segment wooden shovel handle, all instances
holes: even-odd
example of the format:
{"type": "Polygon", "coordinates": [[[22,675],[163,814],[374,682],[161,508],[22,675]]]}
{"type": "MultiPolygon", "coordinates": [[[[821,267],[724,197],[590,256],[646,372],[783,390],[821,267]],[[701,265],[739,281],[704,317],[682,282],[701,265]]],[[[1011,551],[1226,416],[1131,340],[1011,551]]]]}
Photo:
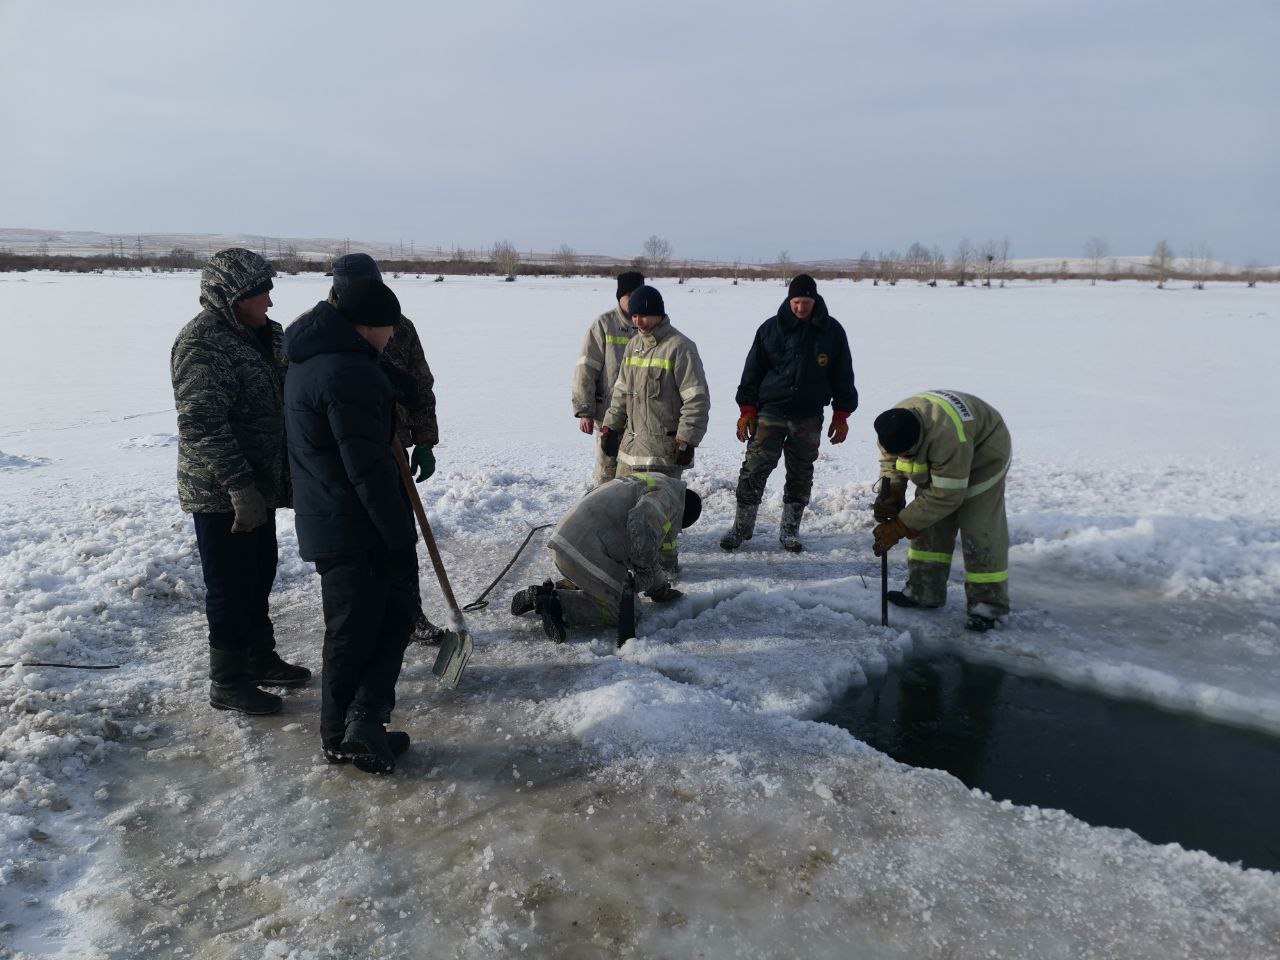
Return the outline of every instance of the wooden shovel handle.
{"type": "Polygon", "coordinates": [[[409,466],[404,451],[397,442],[392,441],[391,446],[401,477],[402,482],[416,517],[427,548],[436,575],[451,612],[460,620],[461,614],[452,590],[434,537],[431,530],[421,501],[411,475],[409,466]]]}

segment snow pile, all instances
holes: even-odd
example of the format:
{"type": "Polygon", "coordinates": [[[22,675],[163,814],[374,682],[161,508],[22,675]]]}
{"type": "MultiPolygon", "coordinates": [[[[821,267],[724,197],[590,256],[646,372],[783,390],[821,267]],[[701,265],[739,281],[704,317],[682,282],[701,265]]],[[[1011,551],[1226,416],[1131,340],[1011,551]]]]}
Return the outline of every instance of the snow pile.
{"type": "Polygon", "coordinates": [[[48,463],[48,459],[37,457],[27,457],[14,454],[10,454],[0,451],[0,471],[27,469],[44,465],[48,463]]]}
{"type": "Polygon", "coordinates": [[[130,438],[121,442],[120,447],[127,449],[147,449],[174,446],[178,445],[178,438],[175,434],[164,433],[160,434],[150,434],[145,436],[130,438]]]}

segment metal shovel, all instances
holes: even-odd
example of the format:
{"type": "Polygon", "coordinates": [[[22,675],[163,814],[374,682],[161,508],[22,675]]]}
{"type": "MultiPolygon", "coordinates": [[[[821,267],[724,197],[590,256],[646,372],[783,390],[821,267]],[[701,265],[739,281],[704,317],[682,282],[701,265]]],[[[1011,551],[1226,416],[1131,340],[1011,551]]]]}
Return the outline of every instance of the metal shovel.
{"type": "Polygon", "coordinates": [[[403,484],[416,517],[435,572],[451,614],[449,627],[443,634],[438,655],[432,669],[433,673],[446,688],[455,689],[472,654],[473,643],[450,585],[440,554],[411,474],[404,450],[394,440],[391,445],[403,484]]]}

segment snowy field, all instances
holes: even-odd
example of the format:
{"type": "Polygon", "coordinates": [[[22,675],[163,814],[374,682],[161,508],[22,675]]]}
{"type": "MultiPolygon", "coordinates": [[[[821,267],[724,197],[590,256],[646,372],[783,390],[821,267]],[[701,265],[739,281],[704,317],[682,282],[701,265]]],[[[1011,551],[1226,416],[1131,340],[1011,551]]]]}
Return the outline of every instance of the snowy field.
{"type": "MultiPolygon", "coordinates": [[[[102,673],[21,666],[0,671],[0,957],[409,957],[1270,958],[1280,956],[1280,876],[971,791],[946,773],[905,767],[812,716],[914,646],[945,647],[973,659],[1280,734],[1280,448],[1265,401],[1280,347],[1280,288],[1153,289],[1150,284],[1018,284],[994,290],[828,283],[820,288],[849,333],[862,402],[844,447],[823,447],[801,556],[777,549],[781,473],[774,474],[755,540],[732,556],[715,545],[730,517],[739,456],[732,396],[752,332],[784,296],[779,284],[658,281],[674,323],[699,344],[713,391],[712,427],[688,477],[707,499],[702,521],[682,537],[683,600],[648,617],[621,653],[606,636],[555,647],[505,609],[512,591],[552,572],[542,533],[484,611],[468,617],[477,651],[461,688],[446,692],[429,674],[434,650],[410,648],[395,722],[415,743],[390,779],[325,765],[318,754],[316,685],[287,693],[284,713],[250,721],[208,708],[201,576],[190,520],[177,509],[169,351],[177,330],[198,311],[195,275],[2,275],[0,287],[0,660],[120,664],[102,673]],[[877,474],[872,417],[906,395],[932,386],[975,392],[1006,414],[1016,449],[1009,485],[1012,617],[1008,628],[979,637],[962,633],[961,583],[943,612],[892,611],[893,628],[879,627],[878,562],[870,555],[870,487],[877,474]]],[[[613,301],[611,280],[388,279],[421,332],[436,377],[443,444],[424,498],[461,602],[474,598],[533,524],[554,520],[585,490],[593,451],[570,414],[569,380],[584,328],[613,301]]],[[[283,653],[319,671],[319,580],[297,557],[290,513],[280,512],[281,568],[273,606],[283,653]]],[[[321,277],[279,279],[272,316],[286,323],[326,293],[321,277]]],[[[424,591],[437,620],[444,614],[424,556],[424,591]]]]}

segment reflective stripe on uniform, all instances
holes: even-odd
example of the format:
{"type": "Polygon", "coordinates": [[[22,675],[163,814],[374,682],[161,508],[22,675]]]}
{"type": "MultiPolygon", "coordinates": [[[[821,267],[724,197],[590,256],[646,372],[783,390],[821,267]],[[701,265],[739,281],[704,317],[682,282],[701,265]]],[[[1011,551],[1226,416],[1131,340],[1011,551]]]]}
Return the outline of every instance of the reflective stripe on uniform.
{"type": "Polygon", "coordinates": [[[952,563],[952,553],[932,552],[908,548],[908,559],[917,561],[947,564],[952,563]]]}
{"type": "Polygon", "coordinates": [[[669,370],[673,369],[674,364],[671,359],[646,357],[638,357],[633,355],[627,358],[627,366],[647,368],[657,367],[669,370]]]}
{"type": "Polygon", "coordinates": [[[667,467],[672,465],[671,461],[665,458],[655,457],[643,457],[637,458],[622,452],[618,453],[618,460],[622,463],[634,468],[660,467],[667,467]]]}
{"type": "Polygon", "coordinates": [[[966,494],[966,500],[973,498],[985,492],[993,487],[1002,480],[1008,471],[1010,464],[1006,463],[996,475],[969,488],[966,494]]]}
{"type": "Polygon", "coordinates": [[[951,403],[942,397],[932,393],[923,393],[915,395],[927,400],[942,408],[953,422],[959,439],[962,443],[967,441],[960,415],[955,409],[951,403]]]}
{"type": "Polygon", "coordinates": [[[967,478],[954,478],[935,475],[931,475],[931,485],[939,489],[958,490],[962,490],[968,488],[969,482],[967,478]]]}
{"type": "Polygon", "coordinates": [[[623,583],[607,573],[596,564],[586,558],[571,544],[558,536],[554,536],[549,540],[549,545],[557,550],[562,551],[589,572],[595,576],[602,582],[614,589],[621,594],[625,587],[623,583]]]}
{"type": "Polygon", "coordinates": [[[631,338],[627,336],[615,335],[610,334],[605,337],[606,343],[617,345],[625,345],[629,343],[631,338]]]}
{"type": "Polygon", "coordinates": [[[576,365],[580,366],[585,365],[597,370],[602,369],[602,364],[595,360],[582,355],[578,360],[576,365]]]}
{"type": "Polygon", "coordinates": [[[995,583],[1008,581],[1008,570],[995,572],[985,573],[973,573],[966,571],[965,576],[966,582],[978,584],[983,583],[995,583]]]}
{"type": "Polygon", "coordinates": [[[635,472],[630,476],[643,480],[650,489],[653,489],[656,485],[656,480],[649,474],[641,472],[635,472]]]}
{"type": "Polygon", "coordinates": [[[681,391],[680,395],[683,400],[687,401],[703,393],[701,386],[693,386],[681,391]]]}
{"type": "Polygon", "coordinates": [[[906,474],[911,475],[928,472],[929,467],[927,463],[920,463],[899,459],[895,462],[895,469],[906,474]]]}

